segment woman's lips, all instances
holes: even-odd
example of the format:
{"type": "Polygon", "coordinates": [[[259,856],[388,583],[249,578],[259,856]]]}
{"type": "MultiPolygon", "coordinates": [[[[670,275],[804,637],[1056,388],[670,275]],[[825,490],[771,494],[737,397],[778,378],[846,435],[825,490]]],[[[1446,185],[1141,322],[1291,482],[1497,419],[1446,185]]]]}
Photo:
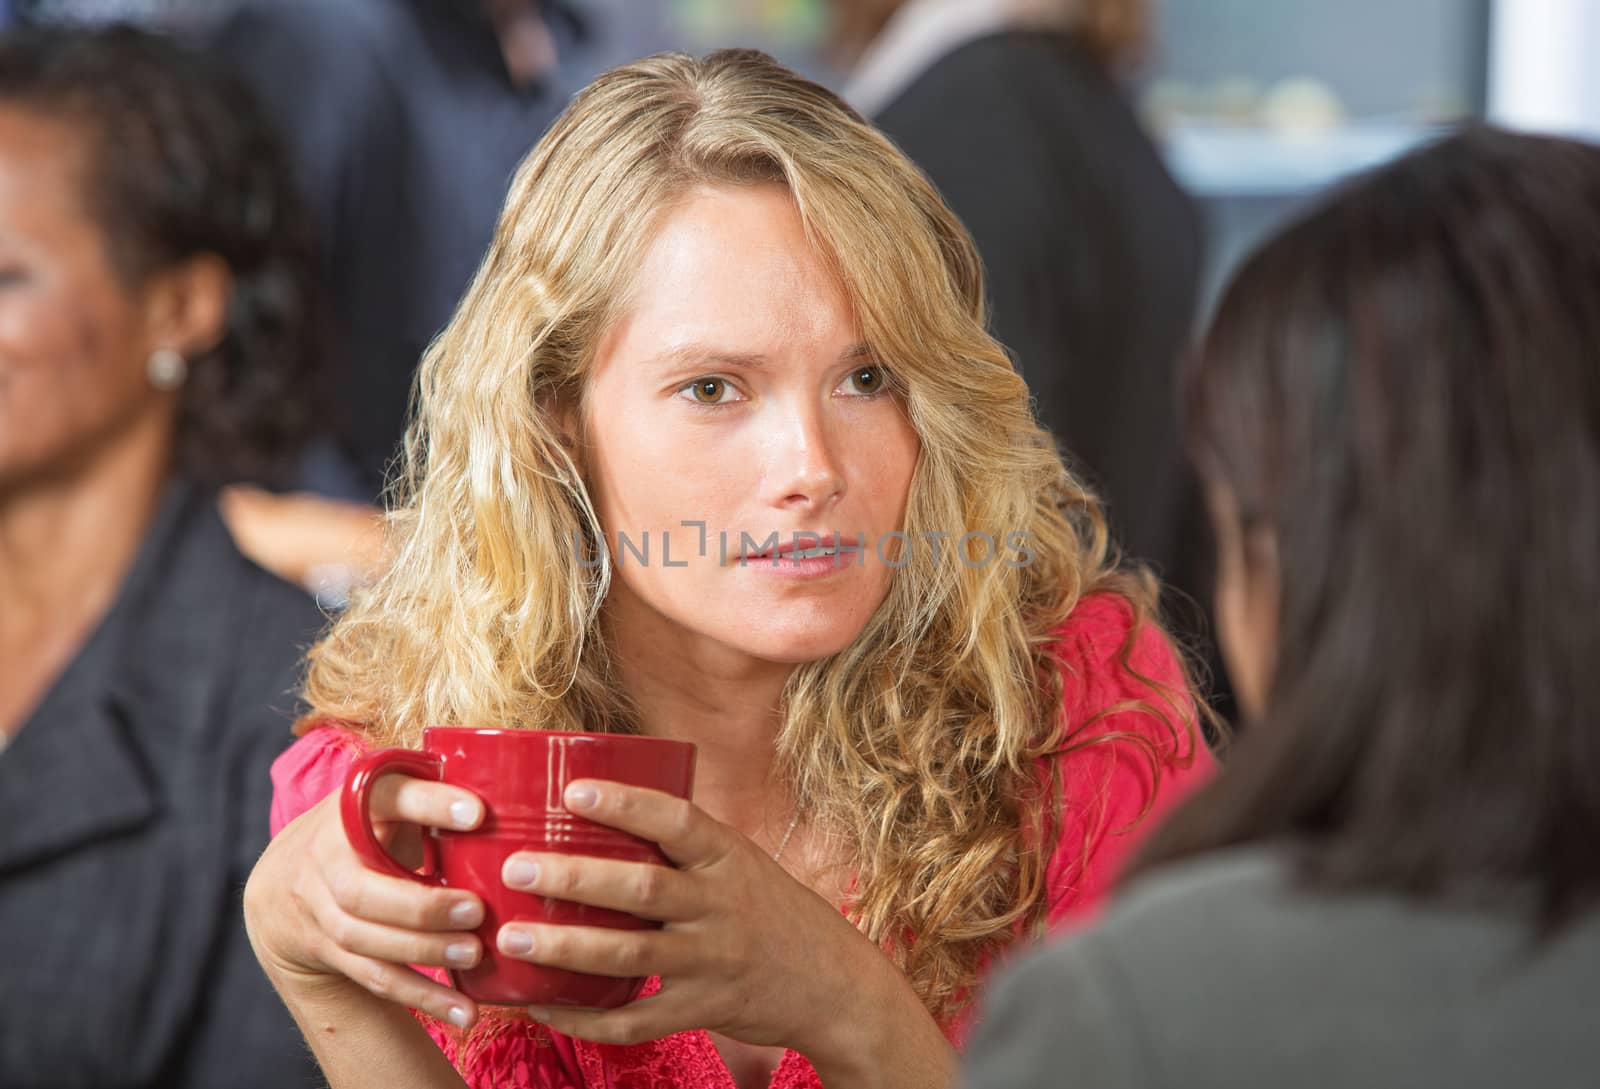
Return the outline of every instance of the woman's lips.
{"type": "Polygon", "coordinates": [[[781,577],[805,579],[824,578],[863,564],[864,558],[858,538],[849,535],[796,531],[774,547],[757,552],[743,554],[737,559],[738,566],[747,567],[781,577]]]}
{"type": "MultiPolygon", "coordinates": [[[[750,563],[763,560],[771,563],[775,558],[786,561],[793,559],[797,562],[806,557],[793,557],[796,552],[808,552],[824,549],[846,556],[859,552],[859,542],[857,537],[827,532],[798,530],[786,535],[780,535],[778,545],[755,552],[742,552],[739,558],[741,562],[750,563]]],[[[747,535],[741,535],[742,540],[757,540],[747,535]]]]}

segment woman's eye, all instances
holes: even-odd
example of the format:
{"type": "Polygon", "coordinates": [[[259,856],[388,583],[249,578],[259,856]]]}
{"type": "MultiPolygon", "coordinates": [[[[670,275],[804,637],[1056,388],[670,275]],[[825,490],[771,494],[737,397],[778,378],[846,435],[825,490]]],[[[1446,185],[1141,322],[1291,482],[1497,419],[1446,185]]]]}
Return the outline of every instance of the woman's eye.
{"type": "Polygon", "coordinates": [[[696,403],[707,405],[725,404],[738,399],[736,392],[726,380],[719,378],[700,378],[687,385],[682,392],[689,394],[696,403]]]}
{"type": "Polygon", "coordinates": [[[851,387],[851,391],[854,395],[869,396],[879,393],[886,387],[886,376],[880,366],[870,365],[854,369],[846,380],[846,384],[851,387]]]}

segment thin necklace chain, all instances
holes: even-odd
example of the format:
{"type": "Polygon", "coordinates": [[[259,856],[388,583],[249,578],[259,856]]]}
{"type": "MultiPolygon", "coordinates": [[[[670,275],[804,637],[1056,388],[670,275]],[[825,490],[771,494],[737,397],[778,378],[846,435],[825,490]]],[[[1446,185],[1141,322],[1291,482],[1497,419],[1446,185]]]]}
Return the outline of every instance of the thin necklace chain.
{"type": "Polygon", "coordinates": [[[799,818],[799,810],[796,809],[778,846],[773,855],[774,862],[779,862],[783,853],[789,842],[797,826],[799,818]]]}

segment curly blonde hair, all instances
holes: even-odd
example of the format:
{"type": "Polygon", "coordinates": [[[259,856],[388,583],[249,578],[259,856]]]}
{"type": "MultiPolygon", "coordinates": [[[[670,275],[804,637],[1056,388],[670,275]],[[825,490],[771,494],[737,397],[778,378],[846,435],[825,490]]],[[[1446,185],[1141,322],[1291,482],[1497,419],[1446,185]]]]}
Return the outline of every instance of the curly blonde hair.
{"type": "MultiPolygon", "coordinates": [[[[817,828],[827,830],[854,879],[852,917],[891,954],[936,1016],[954,1011],[985,959],[1043,916],[1045,864],[1059,834],[1058,786],[1039,781],[1039,757],[1067,746],[1084,723],[1062,722],[1063,683],[1052,636],[1085,593],[1108,589],[1128,599],[1141,619],[1155,610],[1154,582],[1116,566],[1097,499],[1067,471],[1050,435],[1036,424],[1024,384],[984,326],[981,267],[970,237],[924,178],[889,142],[832,94],[754,51],[721,51],[704,58],[662,54],[610,71],[580,93],[518,171],[490,250],[457,313],[425,356],[390,522],[396,559],[314,649],[306,692],[315,717],[360,722],[374,743],[417,745],[427,724],[629,732],[637,715],[617,686],[599,622],[611,574],[595,509],[548,406],[579,397],[600,336],[627,303],[629,280],[661,214],[691,186],[779,182],[790,190],[809,233],[844,283],[866,340],[894,377],[921,445],[903,528],[912,535],[941,527],[1028,534],[1032,563],[952,563],[915,548],[865,629],[843,652],[796,668],[784,696],[776,766],[817,828]],[[591,567],[573,541],[587,541],[601,562],[591,567]]],[[[1193,713],[1183,692],[1152,709],[1177,736],[1193,713]]]]}

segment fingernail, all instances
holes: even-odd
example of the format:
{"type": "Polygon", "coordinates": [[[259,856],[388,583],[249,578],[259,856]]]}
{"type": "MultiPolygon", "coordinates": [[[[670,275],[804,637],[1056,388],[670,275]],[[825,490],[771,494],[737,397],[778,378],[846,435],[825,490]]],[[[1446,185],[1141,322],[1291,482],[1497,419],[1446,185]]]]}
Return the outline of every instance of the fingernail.
{"type": "Polygon", "coordinates": [[[527,1013],[533,1020],[542,1022],[549,1020],[550,1012],[547,1008],[534,1006],[525,1007],[527,1013]]]}
{"type": "Polygon", "coordinates": [[[477,954],[475,943],[467,942],[459,942],[448,945],[445,950],[445,960],[454,967],[470,967],[475,963],[477,954]]]}
{"type": "Polygon", "coordinates": [[[509,954],[518,955],[530,953],[533,949],[534,944],[531,936],[521,931],[506,931],[501,935],[500,944],[503,951],[509,954]]]}
{"type": "Polygon", "coordinates": [[[594,787],[587,784],[578,784],[568,788],[565,797],[567,806],[572,809],[589,809],[595,805],[597,798],[597,793],[594,787]]]}
{"type": "Polygon", "coordinates": [[[517,859],[508,863],[505,870],[505,880],[507,885],[514,887],[532,887],[537,881],[539,874],[539,865],[531,860],[517,859]]]}
{"type": "Polygon", "coordinates": [[[449,805],[449,813],[456,827],[461,828],[470,828],[476,823],[479,813],[478,803],[466,800],[459,800],[449,805]]]}
{"type": "Polygon", "coordinates": [[[458,1028],[466,1028],[468,1023],[468,1015],[464,1008],[457,1006],[452,1006],[449,1010],[447,1016],[449,1021],[458,1028]]]}
{"type": "Polygon", "coordinates": [[[450,908],[448,917],[452,925],[464,929],[472,929],[480,925],[482,921],[482,910],[481,905],[474,901],[461,901],[450,908]]]}

